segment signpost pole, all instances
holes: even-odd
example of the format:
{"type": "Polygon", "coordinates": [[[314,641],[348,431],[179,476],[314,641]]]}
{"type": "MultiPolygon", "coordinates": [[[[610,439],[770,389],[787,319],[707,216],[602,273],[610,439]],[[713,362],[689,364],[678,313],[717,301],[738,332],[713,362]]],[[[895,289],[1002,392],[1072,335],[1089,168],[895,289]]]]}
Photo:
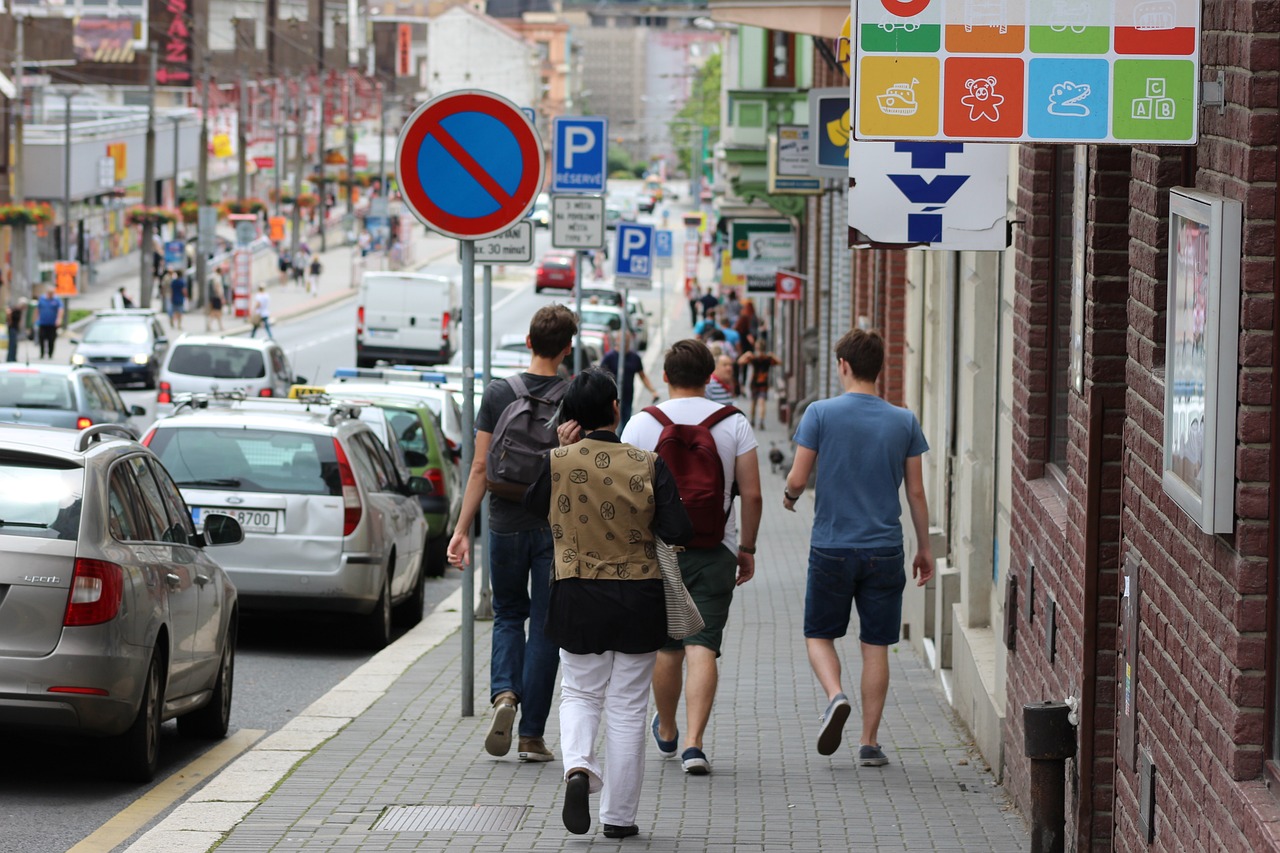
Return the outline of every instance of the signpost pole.
{"type": "MultiPolygon", "coordinates": [[[[580,319],[582,310],[583,251],[575,251],[575,313],[580,319]]],[[[582,371],[583,367],[582,338],[580,334],[575,336],[574,355],[574,374],[576,375],[582,371]]]]}
{"type": "MultiPolygon", "coordinates": [[[[628,301],[628,289],[625,285],[621,288],[622,302],[622,313],[623,323],[620,333],[621,350],[619,354],[617,377],[618,395],[620,409],[623,400],[624,378],[627,358],[629,351],[630,337],[628,333],[627,305],[628,301]]],[[[622,427],[620,425],[619,433],[622,427]]]]}
{"type": "MultiPolygon", "coordinates": [[[[462,471],[470,473],[475,445],[474,420],[475,289],[474,274],[474,241],[464,239],[461,243],[462,267],[462,307],[463,339],[462,389],[464,400],[462,411],[463,426],[462,471]]],[[[470,548],[470,565],[464,568],[462,583],[463,600],[461,609],[462,629],[461,716],[466,717],[474,716],[474,609],[475,541],[470,548]]]]}
{"type": "MultiPolygon", "coordinates": [[[[482,389],[487,389],[492,378],[492,264],[483,264],[482,293],[484,309],[483,318],[483,362],[482,389]]],[[[481,535],[482,545],[485,549],[485,558],[482,565],[480,601],[476,609],[476,619],[491,621],[494,617],[492,604],[490,555],[488,554],[489,532],[489,514],[483,500],[480,508],[481,518],[481,535]]]]}

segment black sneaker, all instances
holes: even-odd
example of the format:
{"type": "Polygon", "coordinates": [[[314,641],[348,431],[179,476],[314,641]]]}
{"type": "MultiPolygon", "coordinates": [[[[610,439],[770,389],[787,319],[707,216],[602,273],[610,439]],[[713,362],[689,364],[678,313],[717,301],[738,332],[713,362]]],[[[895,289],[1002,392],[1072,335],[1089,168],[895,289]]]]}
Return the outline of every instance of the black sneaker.
{"type": "Polygon", "coordinates": [[[858,759],[859,766],[874,767],[885,766],[890,762],[879,745],[862,745],[859,750],[858,759]]]}
{"type": "Polygon", "coordinates": [[[696,747],[691,747],[684,750],[681,755],[683,771],[687,774],[700,776],[710,774],[710,764],[703,750],[696,747]]]}
{"type": "Polygon", "coordinates": [[[590,784],[588,775],[582,771],[577,771],[568,776],[562,815],[564,825],[569,832],[580,835],[588,833],[591,825],[589,803],[589,788],[590,784]]]}
{"type": "Polygon", "coordinates": [[[608,824],[603,824],[603,835],[608,838],[624,838],[633,836],[639,834],[638,825],[620,826],[608,824]]]}
{"type": "Polygon", "coordinates": [[[824,755],[834,754],[839,747],[841,740],[843,727],[851,712],[851,706],[845,694],[839,693],[831,701],[821,718],[821,725],[817,747],[819,754],[824,755]]]}

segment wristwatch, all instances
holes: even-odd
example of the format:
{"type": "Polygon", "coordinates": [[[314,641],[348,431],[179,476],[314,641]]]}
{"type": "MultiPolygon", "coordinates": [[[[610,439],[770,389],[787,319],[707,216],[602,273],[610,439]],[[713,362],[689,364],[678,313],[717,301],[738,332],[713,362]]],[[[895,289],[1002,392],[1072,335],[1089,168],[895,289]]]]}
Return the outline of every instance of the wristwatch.
{"type": "Polygon", "coordinates": [[[755,555],[757,550],[758,549],[754,546],[749,547],[740,545],[738,549],[741,553],[745,553],[749,555],[755,555]]]}

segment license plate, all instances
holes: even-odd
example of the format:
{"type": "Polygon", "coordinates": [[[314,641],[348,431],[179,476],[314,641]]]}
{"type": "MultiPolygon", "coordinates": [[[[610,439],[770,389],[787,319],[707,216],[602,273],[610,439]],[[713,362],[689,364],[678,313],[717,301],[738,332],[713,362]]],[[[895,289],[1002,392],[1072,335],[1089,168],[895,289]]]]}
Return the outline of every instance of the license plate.
{"type": "Polygon", "coordinates": [[[389,339],[393,336],[394,332],[390,330],[374,329],[369,329],[367,335],[370,339],[381,340],[389,339]]]}
{"type": "Polygon", "coordinates": [[[101,373],[108,375],[114,375],[123,373],[123,367],[116,365],[102,365],[97,368],[101,373]]]}
{"type": "Polygon", "coordinates": [[[270,533],[276,533],[278,529],[279,511],[269,510],[230,508],[192,507],[191,512],[194,524],[200,525],[204,517],[211,513],[227,515],[237,520],[245,532],[270,533]]]}

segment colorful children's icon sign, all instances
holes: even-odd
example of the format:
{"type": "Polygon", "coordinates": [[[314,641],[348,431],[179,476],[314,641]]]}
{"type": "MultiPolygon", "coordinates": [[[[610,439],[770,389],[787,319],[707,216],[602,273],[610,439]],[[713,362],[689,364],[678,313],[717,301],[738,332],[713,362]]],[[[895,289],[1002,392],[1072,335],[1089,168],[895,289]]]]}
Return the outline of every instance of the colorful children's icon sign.
{"type": "Polygon", "coordinates": [[[1195,144],[1198,132],[1200,2],[1196,0],[856,0],[853,107],[854,136],[860,139],[1092,142],[1195,144]]]}

